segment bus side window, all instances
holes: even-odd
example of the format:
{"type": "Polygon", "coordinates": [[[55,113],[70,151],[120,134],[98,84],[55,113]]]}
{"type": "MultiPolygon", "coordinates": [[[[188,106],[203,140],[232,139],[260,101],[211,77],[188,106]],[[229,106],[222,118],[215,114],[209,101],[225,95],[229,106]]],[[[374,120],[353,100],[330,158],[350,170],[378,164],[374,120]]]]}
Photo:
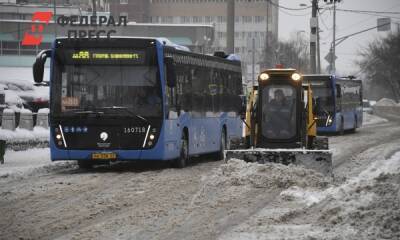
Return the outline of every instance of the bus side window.
{"type": "Polygon", "coordinates": [[[342,97],[341,90],[341,86],[338,84],[336,84],[336,90],[337,96],[336,94],[337,98],[341,98],[342,97]]]}
{"type": "MultiPolygon", "coordinates": [[[[168,86],[167,80],[165,85],[166,91],[166,101],[168,108],[167,106],[168,111],[166,113],[166,117],[169,118],[170,118],[170,112],[175,112],[177,111],[176,106],[176,87],[177,86],[173,87],[168,86]]],[[[165,64],[164,67],[164,79],[168,80],[167,79],[168,75],[167,70],[168,72],[168,68],[165,64]]]]}
{"type": "Polygon", "coordinates": [[[336,84],[336,111],[339,112],[342,110],[342,95],[341,86],[338,84],[336,84]]]}

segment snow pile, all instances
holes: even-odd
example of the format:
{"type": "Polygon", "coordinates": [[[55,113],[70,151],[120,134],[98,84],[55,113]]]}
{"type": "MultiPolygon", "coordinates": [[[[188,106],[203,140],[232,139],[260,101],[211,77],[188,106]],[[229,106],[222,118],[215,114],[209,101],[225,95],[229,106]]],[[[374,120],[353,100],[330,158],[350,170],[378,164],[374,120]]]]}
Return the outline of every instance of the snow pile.
{"type": "Polygon", "coordinates": [[[59,168],[63,168],[68,166],[73,165],[73,163],[63,162],[59,162],[53,163],[50,159],[50,152],[49,148],[36,148],[25,151],[6,151],[4,158],[6,159],[3,165],[0,165],[0,178],[16,177],[21,176],[28,176],[32,174],[43,173],[49,172],[52,169],[59,168]]]}
{"type": "Polygon", "coordinates": [[[229,54],[226,58],[227,60],[236,61],[241,61],[240,56],[236,54],[229,54]]]}
{"type": "Polygon", "coordinates": [[[42,108],[38,110],[39,115],[40,113],[45,114],[49,114],[50,111],[49,108],[42,108]]]}
{"type": "Polygon", "coordinates": [[[222,165],[214,174],[212,183],[219,187],[240,186],[246,185],[255,188],[274,188],[285,189],[292,186],[321,188],[327,186],[329,182],[323,175],[312,170],[304,168],[300,166],[289,166],[273,163],[257,164],[259,163],[250,163],[237,159],[233,159],[222,165]]]}
{"type": "Polygon", "coordinates": [[[0,139],[5,140],[8,142],[16,142],[37,141],[48,141],[50,136],[49,129],[44,129],[46,128],[36,126],[32,131],[26,129],[16,128],[15,131],[8,130],[0,128],[0,139]]]}
{"type": "Polygon", "coordinates": [[[261,190],[263,195],[267,192],[273,192],[277,193],[292,186],[298,186],[303,187],[310,186],[316,188],[322,188],[328,186],[329,180],[319,173],[297,166],[286,166],[281,164],[273,163],[260,164],[256,163],[248,163],[242,160],[232,159],[226,163],[215,169],[210,173],[208,173],[202,177],[203,185],[201,189],[194,195],[189,204],[190,207],[199,207],[202,205],[210,205],[214,207],[223,207],[225,203],[237,200],[238,196],[247,196],[252,194],[259,195],[261,190]]]}
{"type": "Polygon", "coordinates": [[[347,194],[356,189],[360,186],[370,184],[383,174],[387,174],[400,173],[400,151],[391,158],[384,161],[377,161],[370,165],[367,169],[362,172],[356,177],[352,178],[342,185],[337,187],[331,187],[323,191],[314,190],[307,190],[299,188],[300,186],[293,187],[281,193],[282,196],[293,196],[293,197],[308,203],[308,205],[319,202],[323,200],[328,197],[332,197],[337,199],[341,199],[347,194]],[[312,200],[309,202],[306,200],[312,200]]]}
{"type": "Polygon", "coordinates": [[[350,227],[356,230],[355,236],[360,237],[357,239],[400,239],[400,151],[389,159],[375,162],[357,176],[349,180],[340,186],[331,187],[323,191],[315,189],[303,189],[296,186],[282,192],[281,195],[285,200],[296,200],[316,209],[320,212],[319,219],[327,228],[337,232],[346,227],[350,227]]]}
{"type": "Polygon", "coordinates": [[[175,49],[185,51],[190,52],[190,49],[188,47],[181,45],[179,45],[173,42],[169,39],[164,37],[160,37],[156,39],[162,43],[167,46],[174,47],[175,49]]]}
{"type": "Polygon", "coordinates": [[[394,100],[387,98],[383,98],[379,100],[375,105],[376,106],[396,106],[397,104],[394,100]]]}
{"type": "Polygon", "coordinates": [[[388,122],[388,120],[384,118],[364,112],[363,115],[363,124],[364,126],[367,125],[382,123],[388,122]]]}

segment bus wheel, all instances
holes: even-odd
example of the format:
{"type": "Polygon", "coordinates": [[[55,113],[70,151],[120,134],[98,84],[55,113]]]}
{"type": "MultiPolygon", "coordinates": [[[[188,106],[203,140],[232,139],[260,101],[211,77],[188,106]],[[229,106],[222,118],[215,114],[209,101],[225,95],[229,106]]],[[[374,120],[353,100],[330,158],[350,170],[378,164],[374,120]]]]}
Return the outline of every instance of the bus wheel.
{"type": "Polygon", "coordinates": [[[353,129],[351,129],[351,132],[354,133],[356,132],[357,126],[357,119],[355,116],[353,129]]]}
{"type": "Polygon", "coordinates": [[[341,123],[339,133],[340,135],[344,135],[344,120],[345,119],[341,118],[341,123]]]}
{"type": "Polygon", "coordinates": [[[93,167],[93,163],[91,161],[87,160],[78,160],[77,162],[80,169],[91,169],[93,167]]]}
{"type": "Polygon", "coordinates": [[[224,160],[225,156],[225,155],[224,151],[228,149],[229,147],[228,143],[227,142],[227,136],[225,128],[224,127],[221,134],[220,145],[220,149],[217,153],[215,158],[217,161],[222,160],[224,160]]]}
{"type": "Polygon", "coordinates": [[[181,145],[180,156],[174,162],[174,167],[179,168],[185,168],[189,161],[189,150],[188,139],[186,135],[187,134],[183,134],[181,141],[181,145]]]}

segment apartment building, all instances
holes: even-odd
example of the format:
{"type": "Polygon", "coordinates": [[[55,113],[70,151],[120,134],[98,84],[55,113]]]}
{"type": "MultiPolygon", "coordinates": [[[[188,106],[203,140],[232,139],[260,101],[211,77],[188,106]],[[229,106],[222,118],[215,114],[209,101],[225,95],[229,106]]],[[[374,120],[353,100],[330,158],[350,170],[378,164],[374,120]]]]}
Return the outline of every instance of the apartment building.
{"type": "Polygon", "coordinates": [[[140,23],[148,23],[150,22],[149,11],[150,4],[150,0],[108,0],[111,15],[114,16],[126,16],[128,19],[128,21],[140,23]]]}
{"type": "MultiPolygon", "coordinates": [[[[259,64],[262,60],[267,42],[271,43],[278,38],[278,24],[279,10],[278,8],[279,0],[240,0],[235,0],[235,53],[241,56],[243,67],[243,71],[247,74],[246,79],[248,82],[252,77],[252,60],[253,38],[255,45],[255,73],[259,72],[259,64]]],[[[227,0],[150,0],[149,11],[149,16],[152,23],[187,24],[212,24],[215,28],[215,38],[211,48],[207,51],[211,53],[217,50],[226,50],[226,28],[227,0]]]]}

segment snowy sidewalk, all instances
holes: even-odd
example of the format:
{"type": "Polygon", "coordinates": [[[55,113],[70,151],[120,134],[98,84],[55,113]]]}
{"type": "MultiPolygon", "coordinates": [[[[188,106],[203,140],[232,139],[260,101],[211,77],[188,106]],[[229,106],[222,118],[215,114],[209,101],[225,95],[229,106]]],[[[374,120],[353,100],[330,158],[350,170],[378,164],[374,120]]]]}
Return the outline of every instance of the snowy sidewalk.
{"type": "Polygon", "coordinates": [[[5,178],[11,176],[17,176],[28,175],[32,173],[42,171],[45,167],[52,166],[56,166],[66,164],[63,162],[51,162],[50,157],[50,152],[49,148],[36,148],[23,151],[16,151],[10,150],[6,151],[5,156],[5,161],[3,165],[0,165],[0,178],[5,178]]]}

